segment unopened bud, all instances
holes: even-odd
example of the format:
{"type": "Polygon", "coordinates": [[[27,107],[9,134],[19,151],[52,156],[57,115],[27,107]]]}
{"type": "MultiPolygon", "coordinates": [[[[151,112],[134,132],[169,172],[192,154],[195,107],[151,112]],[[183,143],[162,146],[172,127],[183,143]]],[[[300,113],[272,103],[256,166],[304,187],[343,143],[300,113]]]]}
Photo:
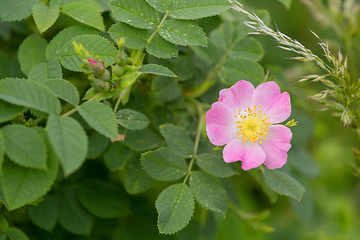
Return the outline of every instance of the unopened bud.
{"type": "Polygon", "coordinates": [[[125,67],[124,66],[116,65],[115,65],[113,69],[113,73],[117,76],[120,77],[124,74],[125,70],[125,67]]]}
{"type": "Polygon", "coordinates": [[[95,90],[103,92],[108,92],[110,89],[110,84],[101,79],[92,79],[91,82],[93,86],[95,89],[95,90]]]}
{"type": "Polygon", "coordinates": [[[99,77],[103,75],[105,71],[105,69],[104,62],[100,60],[96,59],[97,60],[93,59],[89,58],[90,59],[87,59],[89,69],[93,72],[96,77],[99,77]]]}

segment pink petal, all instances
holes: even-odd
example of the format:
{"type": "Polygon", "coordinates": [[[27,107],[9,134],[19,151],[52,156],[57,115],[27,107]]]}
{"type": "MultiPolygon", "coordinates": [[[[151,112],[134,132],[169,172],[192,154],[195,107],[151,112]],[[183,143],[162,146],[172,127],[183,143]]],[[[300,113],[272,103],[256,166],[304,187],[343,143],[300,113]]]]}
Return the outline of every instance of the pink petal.
{"type": "Polygon", "coordinates": [[[290,98],[289,94],[286,92],[281,93],[279,86],[275,82],[271,81],[267,82],[261,84],[255,89],[252,100],[252,104],[259,106],[260,105],[262,106],[260,110],[262,110],[270,119],[269,121],[273,123],[279,123],[285,121],[289,117],[291,113],[291,109],[290,98]]]}
{"type": "Polygon", "coordinates": [[[291,146],[290,142],[292,137],[292,133],[290,129],[282,125],[271,125],[267,128],[270,130],[267,136],[267,140],[262,142],[261,147],[267,156],[265,160],[264,165],[271,169],[281,168],[285,164],[287,160],[287,153],[291,146]]]}
{"type": "Polygon", "coordinates": [[[252,95],[255,89],[253,85],[249,82],[244,80],[240,80],[242,81],[239,81],[234,85],[230,88],[221,90],[219,94],[219,101],[224,103],[228,106],[235,112],[237,113],[239,109],[246,109],[251,106],[252,95]]]}
{"type": "Polygon", "coordinates": [[[226,144],[238,136],[236,122],[235,113],[222,102],[216,102],[212,104],[211,109],[207,111],[206,116],[206,131],[210,141],[213,145],[221,146],[226,144]]]}
{"type": "Polygon", "coordinates": [[[262,164],[265,160],[265,154],[264,152],[258,143],[252,143],[249,141],[243,142],[243,140],[236,138],[226,145],[223,151],[223,157],[225,162],[229,163],[231,162],[242,161],[242,168],[245,170],[249,170],[249,169],[257,167],[262,164]]]}

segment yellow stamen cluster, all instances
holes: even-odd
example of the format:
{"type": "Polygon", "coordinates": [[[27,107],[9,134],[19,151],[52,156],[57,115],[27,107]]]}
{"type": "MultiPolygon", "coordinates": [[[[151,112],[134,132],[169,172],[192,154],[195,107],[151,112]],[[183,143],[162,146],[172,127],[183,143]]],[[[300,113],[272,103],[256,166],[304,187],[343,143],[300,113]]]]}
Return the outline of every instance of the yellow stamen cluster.
{"type": "MultiPolygon", "coordinates": [[[[265,113],[264,114],[261,110],[258,111],[256,104],[255,106],[254,104],[253,109],[248,108],[242,112],[241,108],[238,111],[238,115],[234,115],[237,120],[236,123],[238,130],[237,134],[239,139],[243,139],[244,142],[249,141],[253,142],[251,143],[257,142],[262,145],[262,142],[267,140],[266,136],[269,131],[268,126],[273,123],[268,121],[271,117],[267,117],[265,113]]],[[[261,105],[257,106],[260,110],[261,106],[261,105]]]]}

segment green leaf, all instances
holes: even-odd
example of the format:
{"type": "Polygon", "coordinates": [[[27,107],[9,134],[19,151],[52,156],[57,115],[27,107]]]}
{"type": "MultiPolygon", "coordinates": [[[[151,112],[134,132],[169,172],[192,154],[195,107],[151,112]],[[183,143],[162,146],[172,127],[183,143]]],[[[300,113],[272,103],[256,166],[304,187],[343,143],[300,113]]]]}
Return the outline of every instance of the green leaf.
{"type": "Polygon", "coordinates": [[[289,10],[292,2],[292,0],[277,0],[280,2],[289,10]]]}
{"type": "Polygon", "coordinates": [[[245,79],[251,82],[256,85],[264,80],[265,75],[264,71],[262,67],[259,63],[243,58],[235,58],[233,59],[229,59],[223,64],[219,73],[221,80],[225,83],[230,85],[234,84],[241,79],[245,79]]]}
{"type": "Polygon", "coordinates": [[[204,154],[199,154],[196,158],[198,166],[208,173],[212,175],[217,177],[224,178],[232,176],[238,173],[235,168],[233,164],[225,163],[222,157],[220,156],[207,153],[202,153],[204,154]]]}
{"type": "Polygon", "coordinates": [[[48,62],[42,63],[40,63],[31,68],[30,73],[29,71],[28,80],[29,80],[37,82],[42,82],[46,81],[50,79],[61,79],[62,77],[62,73],[61,66],[58,60],[54,59],[53,59],[48,62]]]}
{"type": "Polygon", "coordinates": [[[59,203],[57,198],[55,196],[48,194],[43,201],[38,204],[37,206],[31,205],[30,204],[27,208],[29,217],[32,221],[34,223],[41,228],[46,230],[50,232],[54,229],[55,226],[59,216],[59,206],[58,208],[59,203]]]}
{"type": "Polygon", "coordinates": [[[81,205],[78,200],[76,194],[75,189],[69,187],[65,187],[59,194],[59,201],[60,205],[59,212],[59,223],[68,231],[76,234],[83,235],[89,235],[94,222],[93,216],[88,213],[81,205]]]}
{"type": "Polygon", "coordinates": [[[55,152],[58,157],[63,169],[65,177],[69,175],[78,169],[82,165],[85,160],[86,155],[88,147],[88,143],[86,134],[81,126],[77,121],[70,117],[65,116],[61,117],[57,117],[51,114],[48,119],[47,126],[47,134],[50,142],[55,152]]]}
{"type": "MultiPolygon", "coordinates": [[[[67,5],[71,3],[77,2],[84,3],[88,4],[97,9],[101,9],[102,8],[102,4],[95,0],[61,0],[51,0],[49,4],[50,6],[54,6],[61,7],[67,5]]],[[[101,0],[102,3],[107,3],[105,2],[110,0],[101,0]]]]}
{"type": "Polygon", "coordinates": [[[180,85],[176,82],[176,80],[172,78],[159,76],[154,79],[151,86],[151,90],[152,90],[157,98],[164,102],[169,102],[175,100],[181,96],[181,89],[180,85]]]}
{"type": "Polygon", "coordinates": [[[55,181],[58,169],[58,161],[50,150],[49,154],[47,171],[33,169],[21,167],[15,164],[10,161],[5,161],[3,165],[1,180],[3,191],[7,205],[9,210],[13,210],[23,206],[32,202],[45,195],[49,190],[51,186],[55,181]]]}
{"type": "Polygon", "coordinates": [[[149,176],[156,180],[165,181],[172,181],[177,180],[181,178],[186,174],[188,170],[188,166],[185,160],[167,148],[161,148],[154,151],[144,153],[141,157],[141,162],[144,169],[149,176]]]}
{"type": "Polygon", "coordinates": [[[36,82],[30,81],[23,79],[12,78],[8,78],[0,81],[0,99],[11,103],[17,105],[24,106],[38,110],[42,112],[49,113],[59,114],[61,110],[61,106],[59,101],[53,93],[46,87],[36,82]]]}
{"type": "Polygon", "coordinates": [[[128,166],[127,171],[126,169],[125,184],[125,188],[128,193],[133,194],[138,194],[142,192],[144,192],[150,188],[154,181],[154,180],[147,175],[141,166],[140,161],[136,159],[135,158],[128,166]]]}
{"type": "Polygon", "coordinates": [[[216,211],[220,212],[224,214],[226,213],[228,204],[227,203],[227,194],[225,190],[221,185],[221,184],[209,176],[199,171],[191,172],[190,179],[190,188],[196,199],[200,204],[200,205],[209,210],[216,211]]]}
{"type": "Polygon", "coordinates": [[[89,101],[82,104],[78,109],[79,113],[84,120],[93,128],[100,133],[106,137],[116,139],[118,135],[117,128],[117,122],[114,114],[108,106],[99,102],[89,101]]]}
{"type": "Polygon", "coordinates": [[[75,25],[67,28],[66,28],[57,34],[49,43],[46,49],[46,58],[49,62],[52,59],[56,59],[60,58],[62,50],[65,44],[73,38],[77,36],[89,34],[88,35],[94,34],[93,35],[98,33],[98,30],[88,27],[84,25],[75,25]]]}
{"type": "Polygon", "coordinates": [[[114,142],[112,143],[111,143],[109,148],[106,151],[103,156],[104,161],[106,166],[112,171],[115,171],[123,169],[123,168],[132,155],[130,150],[126,147],[120,142],[114,142]]]}
{"type": "Polygon", "coordinates": [[[108,32],[114,41],[116,41],[123,37],[125,38],[124,46],[129,48],[140,49],[146,46],[147,42],[148,35],[148,31],[144,29],[140,29],[136,28],[124,23],[120,22],[117,23],[111,26],[108,32]]]}
{"type": "Polygon", "coordinates": [[[41,136],[32,128],[27,127],[23,125],[13,124],[12,125],[8,125],[2,128],[2,131],[4,135],[5,145],[5,151],[9,159],[22,166],[27,167],[39,169],[46,170],[46,166],[47,152],[45,143],[41,136]]]}
{"type": "Polygon", "coordinates": [[[156,201],[155,205],[158,212],[158,226],[160,233],[167,234],[172,234],[181,230],[188,224],[192,217],[194,209],[194,199],[190,189],[184,184],[176,184],[167,188],[161,192],[156,201]]]}
{"type": "Polygon", "coordinates": [[[211,16],[217,15],[229,9],[232,5],[226,0],[209,0],[205,1],[183,0],[179,1],[167,0],[145,0],[157,10],[163,12],[168,11],[170,17],[177,19],[196,19],[211,16]]]}
{"type": "Polygon", "coordinates": [[[161,126],[160,127],[160,131],[161,133],[164,137],[169,147],[177,154],[182,157],[187,158],[191,158],[193,154],[194,149],[194,145],[192,141],[189,136],[185,133],[184,129],[183,129],[172,124],[165,124],[161,126]]]}
{"type": "Polygon", "coordinates": [[[127,131],[125,135],[125,139],[122,143],[129,148],[138,152],[143,152],[145,151],[154,149],[160,146],[163,142],[161,138],[157,133],[152,130],[148,128],[146,128],[146,129],[138,131],[130,131],[132,130],[127,131]]]}
{"type": "Polygon", "coordinates": [[[90,26],[100,30],[101,31],[105,31],[105,28],[102,17],[98,10],[91,5],[89,4],[79,2],[75,2],[66,5],[61,8],[61,11],[74,19],[82,23],[90,26]]]}
{"type": "Polygon", "coordinates": [[[250,173],[258,183],[265,194],[268,197],[271,204],[275,204],[277,201],[279,197],[279,195],[271,190],[266,184],[261,170],[259,169],[251,169],[253,170],[249,171],[250,173]]]}
{"type": "Polygon", "coordinates": [[[100,134],[96,132],[95,132],[91,134],[89,138],[89,150],[87,154],[87,159],[95,159],[101,156],[102,154],[108,146],[110,141],[109,140],[109,139],[100,134]]]}
{"type": "Polygon", "coordinates": [[[159,34],[166,40],[174,44],[186,46],[190,45],[194,45],[207,46],[207,41],[206,36],[204,32],[200,26],[192,22],[188,21],[177,20],[173,19],[174,20],[169,20],[165,22],[159,30],[159,34]]]}
{"type": "Polygon", "coordinates": [[[6,240],[7,238],[7,234],[0,231],[0,240],[6,240]]]}
{"type": "Polygon", "coordinates": [[[166,67],[162,66],[163,65],[153,64],[147,64],[140,67],[139,72],[143,73],[159,75],[171,77],[177,77],[171,70],[166,67]]]}
{"type": "Polygon", "coordinates": [[[266,185],[272,190],[277,193],[283,195],[291,197],[299,201],[301,201],[302,197],[305,193],[305,189],[299,182],[289,175],[278,170],[274,170],[263,167],[264,171],[263,174],[266,185]]]}
{"type": "Polygon", "coordinates": [[[2,170],[2,166],[4,159],[5,147],[4,143],[5,145],[4,141],[5,142],[4,136],[0,128],[0,176],[1,174],[2,170]]]}
{"type": "Polygon", "coordinates": [[[60,13],[60,11],[58,7],[48,7],[47,5],[40,3],[38,3],[33,6],[32,10],[35,23],[41,34],[42,33],[44,32],[53,25],[57,19],[60,13]]]}
{"type": "Polygon", "coordinates": [[[252,38],[248,37],[234,45],[234,47],[230,49],[229,56],[231,58],[240,58],[238,57],[244,58],[255,61],[259,61],[262,57],[264,54],[263,50],[259,42],[252,38]]]}
{"type": "Polygon", "coordinates": [[[178,55],[178,50],[175,45],[172,44],[164,39],[158,35],[155,35],[155,36],[151,41],[146,47],[147,52],[152,55],[159,58],[168,58],[177,57],[178,55]]]}
{"type": "Polygon", "coordinates": [[[115,57],[118,51],[116,49],[108,40],[98,35],[87,35],[83,36],[79,36],[75,37],[70,41],[67,42],[62,49],[60,61],[62,65],[66,68],[70,70],[82,72],[87,71],[79,66],[83,65],[82,59],[79,54],[75,51],[73,43],[74,41],[78,44],[83,44],[84,48],[99,58],[104,60],[106,66],[115,63],[115,57]]]}
{"type": "Polygon", "coordinates": [[[147,29],[155,27],[159,24],[160,21],[157,12],[145,2],[145,0],[130,1],[126,0],[114,0],[109,3],[111,11],[115,19],[118,21],[126,23],[137,28],[147,29]]]}
{"type": "Polygon", "coordinates": [[[77,106],[79,102],[79,94],[76,87],[70,83],[70,82],[63,79],[53,79],[42,82],[42,84],[50,89],[56,96],[73,105],[73,106],[77,106]]]}
{"type": "Polygon", "coordinates": [[[18,115],[23,111],[23,107],[10,104],[10,103],[0,100],[0,123],[8,121],[12,119],[18,115]]]}
{"type": "Polygon", "coordinates": [[[39,63],[46,62],[45,53],[47,45],[47,41],[45,39],[33,34],[26,38],[21,44],[19,48],[18,57],[21,69],[24,74],[28,75],[32,67],[39,63]]]}
{"type": "Polygon", "coordinates": [[[34,4],[38,3],[38,0],[10,0],[12,1],[6,0],[0,0],[0,7],[1,5],[0,11],[0,15],[1,21],[16,21],[24,19],[30,16],[32,12],[32,8],[34,4]]]}
{"type": "Polygon", "coordinates": [[[29,239],[23,231],[17,228],[13,227],[11,227],[6,233],[10,240],[29,240],[29,239]]]}
{"type": "Polygon", "coordinates": [[[105,182],[100,181],[96,180],[90,180],[80,185],[80,186],[77,190],[77,195],[82,205],[91,213],[98,217],[103,218],[112,218],[124,216],[129,213],[129,205],[125,199],[123,193],[116,187],[105,182]]]}
{"type": "Polygon", "coordinates": [[[143,114],[137,111],[130,109],[121,109],[116,113],[116,117],[118,124],[128,129],[133,130],[142,130],[146,128],[149,124],[149,120],[146,115],[143,114]]]}

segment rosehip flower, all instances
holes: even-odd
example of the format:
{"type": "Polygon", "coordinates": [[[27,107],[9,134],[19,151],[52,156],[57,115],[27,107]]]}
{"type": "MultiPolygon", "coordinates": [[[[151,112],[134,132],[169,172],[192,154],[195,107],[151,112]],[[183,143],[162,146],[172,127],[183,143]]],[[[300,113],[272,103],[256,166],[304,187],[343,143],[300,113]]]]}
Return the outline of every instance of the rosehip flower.
{"type": "Polygon", "coordinates": [[[279,124],[284,121],[290,116],[291,110],[290,97],[287,92],[281,93],[279,86],[273,81],[266,82],[261,84],[256,88],[248,81],[241,80],[230,88],[221,90],[219,94],[218,102],[213,103],[210,110],[206,114],[206,128],[207,134],[211,143],[217,146],[226,145],[223,150],[223,157],[225,162],[229,163],[231,162],[242,161],[242,168],[245,170],[255,168],[263,164],[271,169],[280,168],[287,162],[287,153],[291,146],[290,142],[292,137],[292,133],[289,128],[279,124]]]}

